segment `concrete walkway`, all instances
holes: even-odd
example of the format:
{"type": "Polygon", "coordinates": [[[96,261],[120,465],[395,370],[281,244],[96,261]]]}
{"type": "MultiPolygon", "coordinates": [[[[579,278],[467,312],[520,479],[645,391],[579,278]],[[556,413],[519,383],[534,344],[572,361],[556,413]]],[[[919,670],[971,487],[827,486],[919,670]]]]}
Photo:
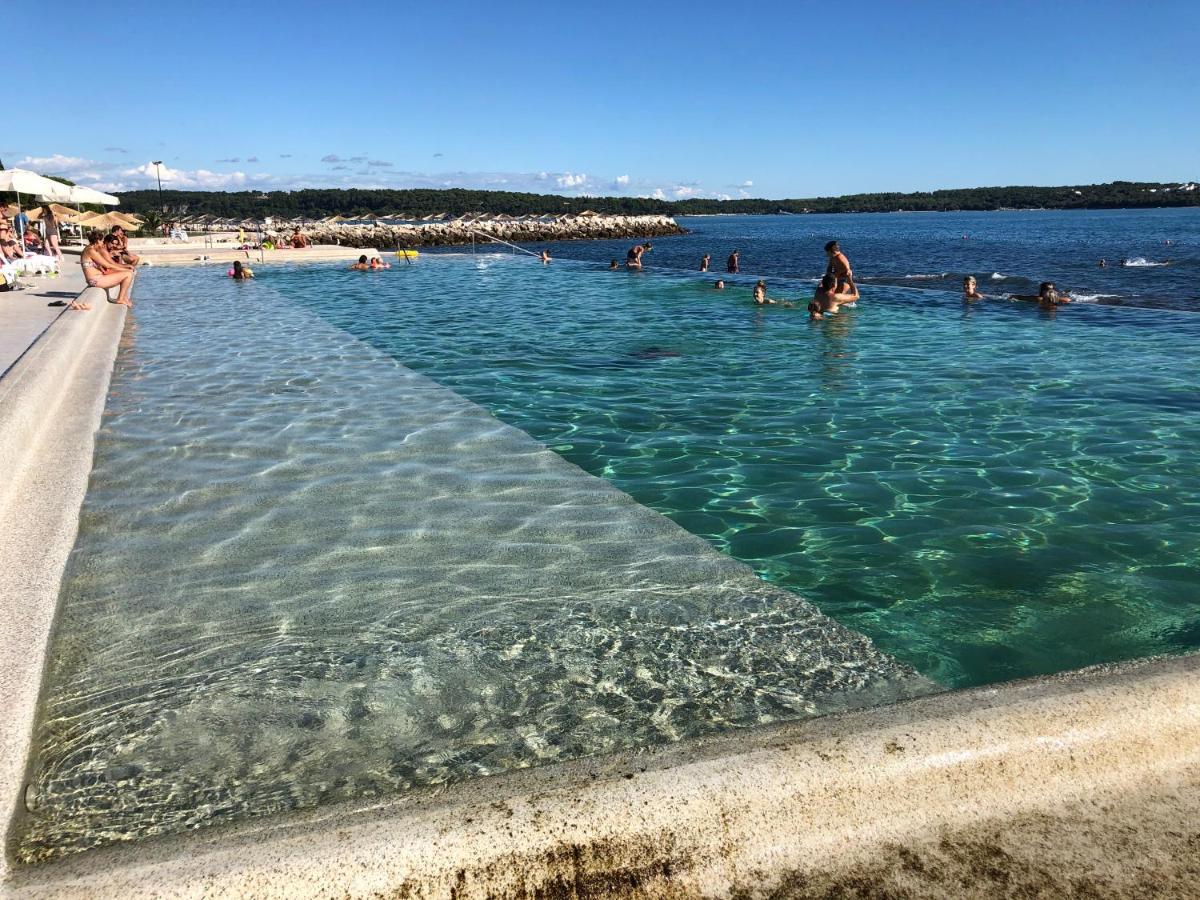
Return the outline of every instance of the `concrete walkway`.
{"type": "Polygon", "coordinates": [[[23,277],[21,283],[25,286],[20,289],[0,294],[0,378],[67,308],[65,304],[70,302],[83,287],[82,274],[75,259],[68,257],[63,266],[63,274],[57,277],[23,277]]]}

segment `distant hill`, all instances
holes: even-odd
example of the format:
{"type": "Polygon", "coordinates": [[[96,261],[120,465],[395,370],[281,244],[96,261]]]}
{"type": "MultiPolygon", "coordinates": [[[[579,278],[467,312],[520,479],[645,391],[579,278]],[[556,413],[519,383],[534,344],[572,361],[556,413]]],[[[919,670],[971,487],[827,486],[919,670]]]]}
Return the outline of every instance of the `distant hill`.
{"type": "MultiPolygon", "coordinates": [[[[1022,208],[1089,209],[1200,206],[1200,187],[1195,183],[1143,183],[1118,181],[1107,184],[1057,187],[1010,186],[939,190],[931,192],[858,194],[835,197],[796,199],[691,199],[674,202],[649,198],[617,197],[583,197],[459,189],[437,190],[424,189],[402,190],[319,189],[267,192],[212,192],[163,190],[161,201],[172,215],[213,215],[232,218],[297,217],[316,219],[336,214],[348,216],[373,214],[418,217],[436,214],[505,213],[512,215],[577,213],[589,209],[602,213],[640,215],[831,213],[915,211],[985,211],[1022,208]]],[[[122,208],[136,213],[160,210],[159,191],[155,189],[121,193],[122,208]]]]}

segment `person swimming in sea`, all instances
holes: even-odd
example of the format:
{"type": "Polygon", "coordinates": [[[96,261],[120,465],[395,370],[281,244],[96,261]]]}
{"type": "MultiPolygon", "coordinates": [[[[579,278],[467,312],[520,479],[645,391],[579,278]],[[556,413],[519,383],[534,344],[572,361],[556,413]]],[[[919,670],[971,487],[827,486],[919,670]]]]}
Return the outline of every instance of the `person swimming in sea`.
{"type": "Polygon", "coordinates": [[[718,279],[714,284],[714,289],[719,290],[725,290],[725,283],[723,279],[718,279]]]}
{"type": "Polygon", "coordinates": [[[543,249],[540,256],[540,259],[543,264],[547,264],[551,261],[551,257],[547,249],[543,249]]]}
{"type": "Polygon", "coordinates": [[[235,260],[231,268],[227,274],[235,280],[246,280],[254,278],[254,273],[249,267],[243,266],[241,261],[235,260]]]}
{"type": "Polygon", "coordinates": [[[741,252],[737,249],[734,249],[727,260],[727,273],[732,274],[738,274],[740,270],[739,257],[741,252]]]}
{"type": "Polygon", "coordinates": [[[619,270],[619,265],[618,260],[612,259],[609,265],[609,270],[619,270]]]}
{"type": "Polygon", "coordinates": [[[353,264],[348,268],[351,270],[365,271],[370,269],[370,265],[368,263],[368,257],[365,255],[360,255],[357,262],[353,264]]]}
{"type": "Polygon", "coordinates": [[[711,255],[706,253],[701,260],[700,268],[700,272],[708,272],[711,259],[711,255]]]}
{"type": "Polygon", "coordinates": [[[1066,292],[1059,292],[1053,282],[1042,282],[1039,286],[1039,291],[1037,295],[1010,295],[1009,299],[1017,301],[1035,302],[1044,308],[1054,307],[1072,302],[1066,292]]]}
{"type": "Polygon", "coordinates": [[[850,285],[851,290],[840,292],[836,289],[839,283],[833,274],[828,273],[823,276],[814,293],[813,302],[818,304],[823,314],[834,314],[839,312],[841,304],[854,304],[859,298],[858,290],[852,281],[850,285]]]}
{"type": "Polygon", "coordinates": [[[810,320],[818,320],[824,317],[822,310],[821,305],[818,301],[814,300],[808,304],[807,308],[810,320]]]}
{"type": "Polygon", "coordinates": [[[1099,262],[1099,268],[1105,268],[1107,267],[1107,263],[1106,259],[1102,258],[1099,262]]]}
{"type": "Polygon", "coordinates": [[[781,301],[767,297],[765,280],[760,279],[756,284],[753,290],[753,302],[757,305],[765,305],[794,306],[794,304],[788,301],[781,301]]]}
{"type": "Polygon", "coordinates": [[[973,276],[966,276],[963,281],[963,301],[976,301],[985,299],[985,295],[981,294],[977,288],[977,279],[973,276]]]}

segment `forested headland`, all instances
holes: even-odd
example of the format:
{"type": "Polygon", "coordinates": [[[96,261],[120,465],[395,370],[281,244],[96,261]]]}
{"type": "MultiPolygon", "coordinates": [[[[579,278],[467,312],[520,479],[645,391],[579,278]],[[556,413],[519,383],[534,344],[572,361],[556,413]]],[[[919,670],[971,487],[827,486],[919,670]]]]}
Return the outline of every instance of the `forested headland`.
{"type": "Polygon", "coordinates": [[[317,219],[334,215],[351,217],[369,214],[415,218],[441,214],[457,216],[474,213],[520,215],[570,214],[591,210],[599,213],[632,215],[789,214],[917,211],[991,211],[1007,209],[1092,209],[1200,206],[1200,188],[1194,183],[1117,182],[1104,184],[1055,187],[1014,186],[955,189],[908,193],[873,193],[798,199],[690,199],[674,201],[634,197],[565,197],[560,195],[457,189],[308,189],[292,191],[211,192],[166,190],[131,191],[120,194],[122,208],[135,213],[161,212],[164,206],[168,215],[208,215],[236,219],[273,217],[317,219]]]}

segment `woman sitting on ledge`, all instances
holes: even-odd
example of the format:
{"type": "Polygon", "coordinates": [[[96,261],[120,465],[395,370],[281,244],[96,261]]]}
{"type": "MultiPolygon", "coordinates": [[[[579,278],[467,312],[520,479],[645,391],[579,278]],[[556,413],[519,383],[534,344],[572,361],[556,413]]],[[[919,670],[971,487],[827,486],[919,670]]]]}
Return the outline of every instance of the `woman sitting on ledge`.
{"type": "Polygon", "coordinates": [[[88,234],[89,245],[82,252],[80,262],[87,286],[105,289],[120,285],[120,290],[117,301],[109,301],[116,304],[132,307],[131,291],[135,273],[133,267],[116,262],[104,249],[102,232],[94,230],[88,234]]]}

